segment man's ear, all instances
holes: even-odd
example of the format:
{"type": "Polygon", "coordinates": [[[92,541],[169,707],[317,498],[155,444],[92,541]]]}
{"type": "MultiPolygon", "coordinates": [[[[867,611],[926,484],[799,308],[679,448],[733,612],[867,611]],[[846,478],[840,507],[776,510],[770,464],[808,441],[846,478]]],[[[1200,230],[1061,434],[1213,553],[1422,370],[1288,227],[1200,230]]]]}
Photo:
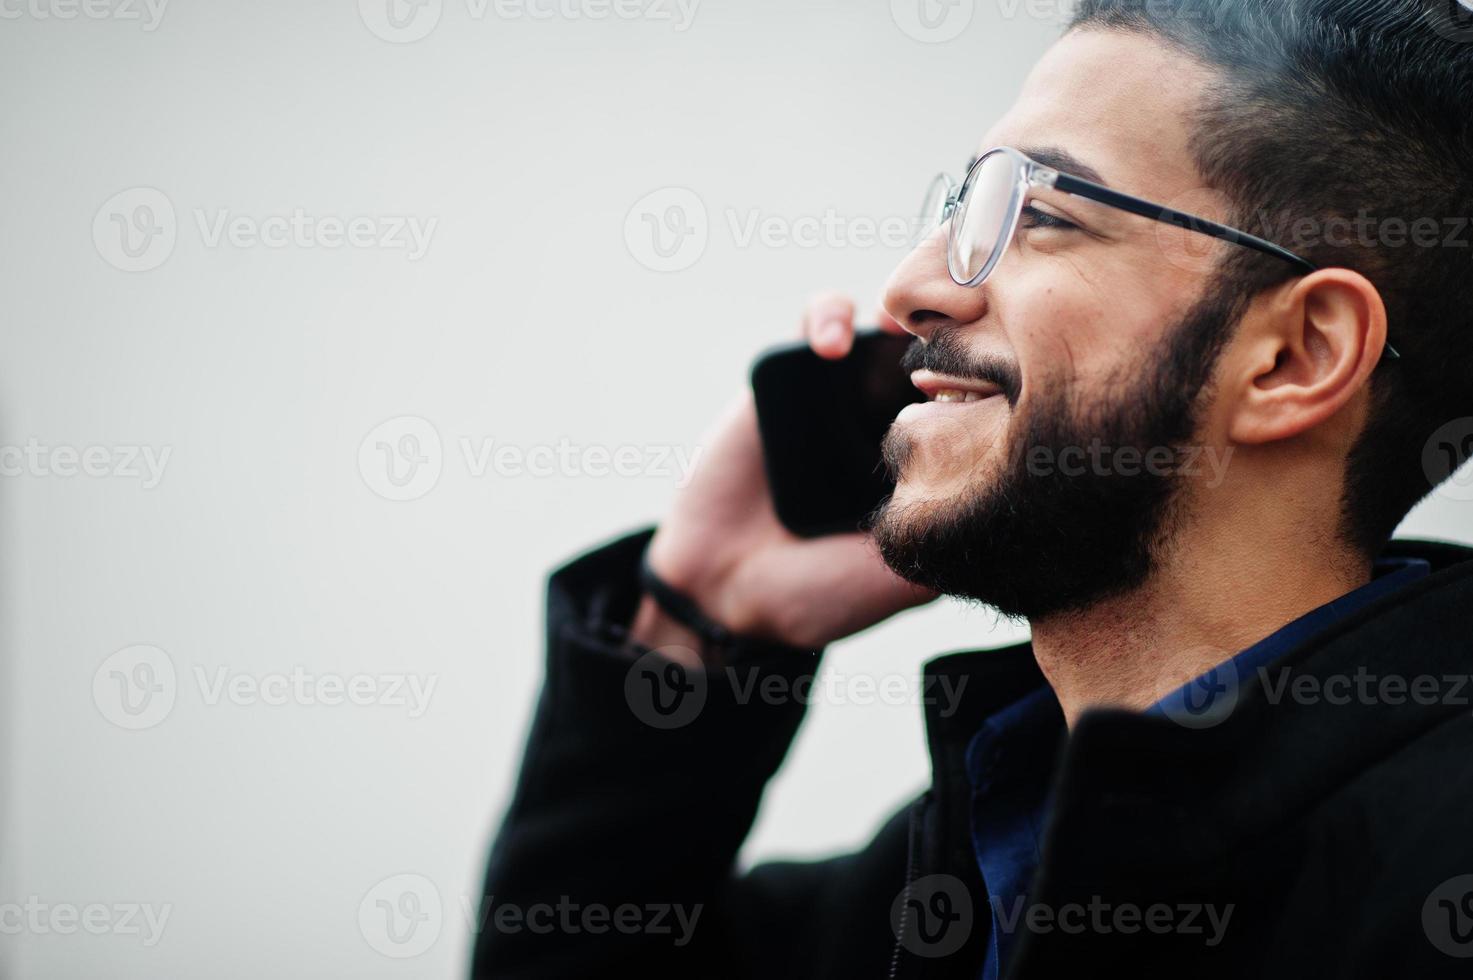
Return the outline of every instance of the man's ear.
{"type": "Polygon", "coordinates": [[[1362,390],[1379,362],[1386,343],[1387,316],[1379,291],[1363,276],[1346,268],[1323,269],[1259,298],[1245,315],[1236,340],[1229,375],[1221,380],[1237,388],[1237,398],[1227,434],[1234,442],[1256,444],[1292,438],[1324,423],[1335,415],[1362,390]]]}

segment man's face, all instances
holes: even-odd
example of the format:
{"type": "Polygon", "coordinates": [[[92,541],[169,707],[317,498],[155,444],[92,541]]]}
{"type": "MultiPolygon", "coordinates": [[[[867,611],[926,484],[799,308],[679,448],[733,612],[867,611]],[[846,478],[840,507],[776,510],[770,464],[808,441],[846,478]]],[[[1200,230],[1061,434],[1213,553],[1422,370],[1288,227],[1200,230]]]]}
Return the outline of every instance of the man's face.
{"type": "MultiPolygon", "coordinates": [[[[887,439],[887,457],[898,478],[897,492],[875,522],[882,554],[902,575],[942,591],[987,601],[1012,614],[1038,616],[1083,605],[1143,581],[1169,532],[1181,485],[1160,453],[1153,467],[1137,456],[1190,442],[1208,374],[1230,310],[1203,289],[1220,247],[1208,239],[1058,191],[1037,192],[1005,257],[981,288],[958,287],[947,273],[945,234],[937,232],[902,263],[886,288],[885,308],[922,341],[908,358],[932,400],[903,412],[887,439]]],[[[1066,35],[1035,67],[1013,109],[986,134],[980,149],[1010,145],[1050,166],[1184,211],[1222,213],[1224,199],[1204,190],[1188,144],[1198,104],[1212,75],[1190,58],[1147,37],[1083,30],[1066,35]]]]}

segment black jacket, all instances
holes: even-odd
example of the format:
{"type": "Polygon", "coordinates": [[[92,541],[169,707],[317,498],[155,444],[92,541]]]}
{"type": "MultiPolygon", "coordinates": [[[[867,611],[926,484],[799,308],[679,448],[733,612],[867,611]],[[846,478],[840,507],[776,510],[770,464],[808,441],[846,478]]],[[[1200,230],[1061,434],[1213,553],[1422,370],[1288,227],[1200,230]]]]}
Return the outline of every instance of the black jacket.
{"type": "MultiPolygon", "coordinates": [[[[1270,668],[1271,686],[1249,681],[1226,718],[1207,728],[1120,710],[1087,712],[1060,746],[1040,864],[1005,972],[1006,977],[1400,977],[1473,975],[1473,877],[1473,551],[1449,545],[1398,542],[1388,552],[1430,559],[1433,574],[1371,605],[1295,649],[1270,668]],[[1206,907],[1231,913],[1215,944],[1206,907]]],[[[811,978],[978,977],[993,922],[972,848],[963,750],[984,717],[1043,682],[1027,646],[941,657],[927,665],[925,683],[968,674],[958,711],[927,711],[933,788],[887,823],[862,852],[822,862],[768,864],[739,875],[733,866],[767,782],[781,764],[804,710],[799,700],[752,698],[748,682],[774,676],[790,683],[817,669],[818,655],[773,651],[702,679],[700,711],[675,727],[651,715],[618,634],[637,601],[635,566],[648,535],[639,533],[592,552],[553,573],[548,594],[547,676],[513,800],[493,849],[485,888],[488,914],[475,942],[474,977],[811,978]]]]}

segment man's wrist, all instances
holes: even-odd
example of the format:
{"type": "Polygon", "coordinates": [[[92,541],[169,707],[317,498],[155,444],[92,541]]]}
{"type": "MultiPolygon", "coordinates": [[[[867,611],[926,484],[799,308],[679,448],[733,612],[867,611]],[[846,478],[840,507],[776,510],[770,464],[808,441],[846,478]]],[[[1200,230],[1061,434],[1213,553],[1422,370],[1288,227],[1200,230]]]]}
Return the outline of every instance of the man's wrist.
{"type": "Polygon", "coordinates": [[[689,669],[706,666],[705,641],[695,632],[666,613],[650,595],[644,594],[640,598],[628,635],[631,642],[642,648],[659,651],[669,659],[689,669]]]}

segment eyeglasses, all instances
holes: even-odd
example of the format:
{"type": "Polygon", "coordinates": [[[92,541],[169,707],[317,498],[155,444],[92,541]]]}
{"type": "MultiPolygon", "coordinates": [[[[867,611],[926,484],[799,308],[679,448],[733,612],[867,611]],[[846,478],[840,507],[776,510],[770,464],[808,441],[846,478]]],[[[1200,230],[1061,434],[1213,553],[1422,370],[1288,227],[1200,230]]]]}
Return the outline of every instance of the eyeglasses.
{"type": "MultiPolygon", "coordinates": [[[[1162,206],[1044,166],[1012,147],[999,147],[988,151],[975,160],[959,188],[946,174],[937,175],[928,190],[920,215],[923,234],[950,220],[947,260],[949,273],[958,285],[973,287],[981,285],[996,268],[1013,238],[1025,208],[1036,189],[1053,189],[1271,255],[1295,265],[1303,275],[1316,271],[1316,265],[1276,244],[1204,218],[1162,206]]],[[[1387,342],[1383,356],[1387,359],[1399,358],[1399,353],[1387,342]]]]}

